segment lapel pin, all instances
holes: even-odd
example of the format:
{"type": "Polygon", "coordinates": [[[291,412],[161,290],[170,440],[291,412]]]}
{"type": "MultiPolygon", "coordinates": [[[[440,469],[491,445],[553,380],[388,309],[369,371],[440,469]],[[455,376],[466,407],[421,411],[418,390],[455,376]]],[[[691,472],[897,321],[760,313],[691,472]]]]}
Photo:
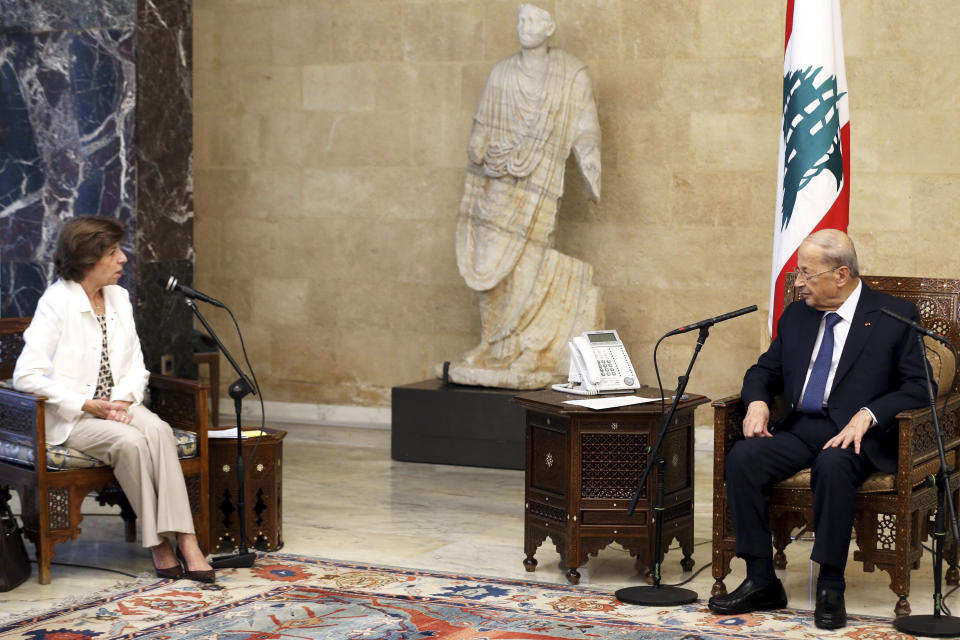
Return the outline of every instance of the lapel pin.
{"type": "Polygon", "coordinates": [[[871,323],[869,322],[865,322],[864,325],[865,326],[869,327],[870,325],[871,327],[871,323]]]}

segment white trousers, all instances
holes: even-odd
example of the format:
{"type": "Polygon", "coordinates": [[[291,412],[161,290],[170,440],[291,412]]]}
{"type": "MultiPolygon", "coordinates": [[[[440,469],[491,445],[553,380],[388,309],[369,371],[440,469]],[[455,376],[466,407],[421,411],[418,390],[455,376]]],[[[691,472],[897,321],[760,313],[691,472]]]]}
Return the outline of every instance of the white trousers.
{"type": "Polygon", "coordinates": [[[177,454],[176,442],[171,427],[150,410],[140,405],[133,405],[129,409],[132,419],[130,424],[90,417],[81,419],[74,427],[66,441],[66,445],[99,459],[111,466],[120,485],[141,523],[142,545],[151,548],[161,542],[161,537],[173,539],[177,533],[195,533],[187,490],[177,454]]]}

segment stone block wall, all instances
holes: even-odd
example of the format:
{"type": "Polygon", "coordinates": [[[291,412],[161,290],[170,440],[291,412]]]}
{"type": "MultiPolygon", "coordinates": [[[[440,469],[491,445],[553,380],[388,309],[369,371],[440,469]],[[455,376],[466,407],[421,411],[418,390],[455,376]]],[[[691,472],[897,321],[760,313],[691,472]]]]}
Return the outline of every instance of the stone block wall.
{"type": "MultiPolygon", "coordinates": [[[[391,386],[431,377],[433,365],[473,346],[480,336],[477,304],[456,270],[453,237],[472,115],[492,64],[517,50],[516,2],[500,0],[198,0],[194,2],[197,286],[232,305],[245,332],[250,356],[271,401],[386,406],[391,386]]],[[[552,43],[586,61],[593,79],[603,133],[603,198],[598,206],[587,202],[572,163],[558,219],[557,248],[592,263],[606,298],[608,324],[623,336],[642,381],[653,383],[652,345],[668,329],[754,303],[762,311],[715,327],[691,378],[690,389],[716,398],[738,390],[743,372],[765,346],[776,183],[777,134],[780,123],[784,1],[551,0],[538,4],[554,13],[559,27],[552,43]]],[[[953,208],[960,190],[957,105],[960,12],[952,0],[906,3],[889,0],[846,0],[842,3],[852,126],[851,228],[865,273],[954,277],[960,273],[953,232],[960,224],[953,208]]],[[[668,385],[684,372],[696,335],[670,338],[660,348],[661,374],[668,385]]]]}

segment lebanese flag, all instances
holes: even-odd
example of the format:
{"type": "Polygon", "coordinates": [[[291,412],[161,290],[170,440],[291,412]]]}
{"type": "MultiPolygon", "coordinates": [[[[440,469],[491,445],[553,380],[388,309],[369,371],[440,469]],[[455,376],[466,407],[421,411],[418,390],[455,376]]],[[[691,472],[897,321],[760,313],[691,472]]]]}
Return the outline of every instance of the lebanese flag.
{"type": "Polygon", "coordinates": [[[783,305],[784,276],[797,266],[797,251],[802,240],[812,232],[825,228],[832,228],[846,231],[849,218],[850,174],[850,125],[839,0],[787,0],[783,95],[783,112],[778,162],[778,182],[773,249],[769,328],[773,337],[783,305]]]}

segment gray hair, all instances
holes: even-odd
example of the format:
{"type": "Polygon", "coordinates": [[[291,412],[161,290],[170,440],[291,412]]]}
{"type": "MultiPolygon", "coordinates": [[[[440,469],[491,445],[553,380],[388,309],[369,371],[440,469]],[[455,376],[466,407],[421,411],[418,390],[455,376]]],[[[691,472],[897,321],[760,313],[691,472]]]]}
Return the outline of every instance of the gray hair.
{"type": "Polygon", "coordinates": [[[821,249],[823,260],[833,268],[847,266],[853,278],[859,277],[859,267],[857,255],[853,242],[846,233],[835,229],[823,229],[806,237],[802,242],[811,244],[821,249]]]}

